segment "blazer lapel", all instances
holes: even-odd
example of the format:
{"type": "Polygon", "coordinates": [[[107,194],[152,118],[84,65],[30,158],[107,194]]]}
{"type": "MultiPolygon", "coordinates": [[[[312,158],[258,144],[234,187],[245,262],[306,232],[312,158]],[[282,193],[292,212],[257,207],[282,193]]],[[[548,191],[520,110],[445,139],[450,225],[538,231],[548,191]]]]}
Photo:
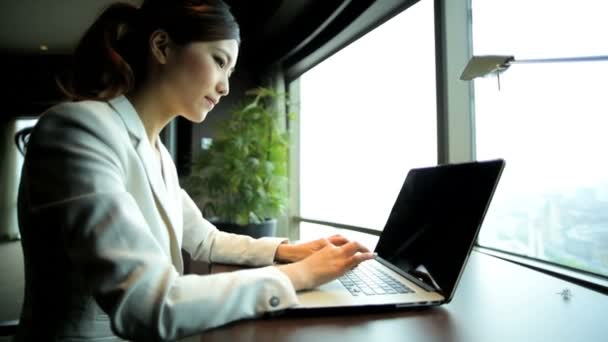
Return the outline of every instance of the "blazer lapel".
{"type": "Polygon", "coordinates": [[[142,162],[146,172],[147,178],[156,200],[157,205],[161,211],[161,214],[165,219],[171,240],[171,254],[174,264],[180,273],[183,271],[181,254],[177,236],[175,231],[177,220],[176,215],[181,214],[177,212],[175,205],[171,203],[173,198],[169,196],[167,187],[163,181],[163,177],[161,167],[166,169],[162,162],[159,162],[153,148],[149,142],[142,122],[135,109],[125,96],[120,96],[109,101],[110,104],[122,118],[128,130],[135,138],[135,149],[142,162]]]}
{"type": "Polygon", "coordinates": [[[162,173],[164,176],[164,183],[167,196],[167,201],[166,205],[170,207],[171,217],[177,241],[181,242],[182,238],[183,221],[181,205],[181,189],[173,160],[170,154],[159,140],[158,145],[161,157],[162,173]]]}

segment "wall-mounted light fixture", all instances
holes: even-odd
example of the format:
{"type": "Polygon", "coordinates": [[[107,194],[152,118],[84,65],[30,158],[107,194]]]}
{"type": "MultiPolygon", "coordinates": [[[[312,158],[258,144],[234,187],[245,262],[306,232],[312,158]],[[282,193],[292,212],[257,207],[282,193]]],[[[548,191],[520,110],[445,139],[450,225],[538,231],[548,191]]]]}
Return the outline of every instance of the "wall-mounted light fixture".
{"type": "Polygon", "coordinates": [[[577,62],[585,62],[608,61],[608,56],[590,56],[574,57],[554,58],[532,59],[525,59],[517,60],[511,55],[486,55],[482,56],[472,56],[468,62],[460,77],[461,80],[472,80],[479,77],[483,77],[493,73],[497,75],[499,90],[500,88],[500,73],[504,72],[513,64],[522,63],[554,63],[577,62]]]}

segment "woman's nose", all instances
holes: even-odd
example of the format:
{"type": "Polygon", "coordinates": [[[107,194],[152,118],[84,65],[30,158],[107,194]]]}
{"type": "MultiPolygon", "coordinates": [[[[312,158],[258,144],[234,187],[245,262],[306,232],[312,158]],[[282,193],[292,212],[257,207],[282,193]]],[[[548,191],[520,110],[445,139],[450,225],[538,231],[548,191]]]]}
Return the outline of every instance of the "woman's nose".
{"type": "Polygon", "coordinates": [[[225,78],[219,82],[217,86],[217,90],[218,92],[221,96],[225,96],[228,95],[229,91],[229,82],[227,78],[225,78]]]}

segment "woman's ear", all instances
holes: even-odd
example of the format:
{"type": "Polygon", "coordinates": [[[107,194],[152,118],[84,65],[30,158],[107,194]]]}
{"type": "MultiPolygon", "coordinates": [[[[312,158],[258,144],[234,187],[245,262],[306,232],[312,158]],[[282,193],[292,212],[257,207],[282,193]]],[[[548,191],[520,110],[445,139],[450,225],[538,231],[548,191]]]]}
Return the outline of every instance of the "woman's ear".
{"type": "Polygon", "coordinates": [[[170,37],[166,31],[160,29],[153,32],[150,36],[149,42],[151,54],[152,58],[160,64],[166,64],[168,60],[170,51],[171,41],[170,37]]]}

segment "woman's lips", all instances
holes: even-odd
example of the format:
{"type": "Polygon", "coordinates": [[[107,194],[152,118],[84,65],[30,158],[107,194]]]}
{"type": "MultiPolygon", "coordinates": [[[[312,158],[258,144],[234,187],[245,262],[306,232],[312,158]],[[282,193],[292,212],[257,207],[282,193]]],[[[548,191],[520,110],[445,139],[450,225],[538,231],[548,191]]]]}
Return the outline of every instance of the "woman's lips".
{"type": "Polygon", "coordinates": [[[205,97],[206,100],[211,108],[213,108],[216,104],[217,102],[212,99],[208,97],[205,97]]]}

